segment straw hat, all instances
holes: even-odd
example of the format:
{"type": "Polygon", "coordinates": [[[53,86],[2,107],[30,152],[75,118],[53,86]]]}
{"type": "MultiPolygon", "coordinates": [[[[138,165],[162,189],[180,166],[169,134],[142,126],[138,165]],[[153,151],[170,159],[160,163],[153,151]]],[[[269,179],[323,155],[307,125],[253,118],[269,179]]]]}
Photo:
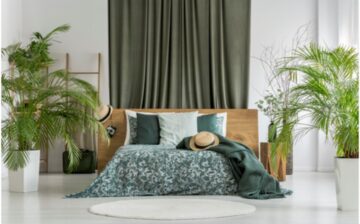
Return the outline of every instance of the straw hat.
{"type": "Polygon", "coordinates": [[[98,108],[97,112],[98,116],[98,121],[102,123],[106,122],[109,118],[111,115],[113,111],[113,110],[112,106],[108,105],[102,105],[98,108]]]}
{"type": "Polygon", "coordinates": [[[189,144],[190,148],[195,151],[204,150],[210,148],[219,144],[219,138],[214,134],[210,132],[202,131],[204,132],[200,132],[192,137],[189,144]]]}

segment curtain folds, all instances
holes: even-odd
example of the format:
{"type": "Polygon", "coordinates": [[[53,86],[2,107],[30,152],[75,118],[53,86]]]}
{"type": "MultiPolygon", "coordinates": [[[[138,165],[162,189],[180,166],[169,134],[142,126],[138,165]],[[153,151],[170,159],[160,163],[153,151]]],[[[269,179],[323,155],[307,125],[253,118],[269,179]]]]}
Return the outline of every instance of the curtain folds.
{"type": "Polygon", "coordinates": [[[247,96],[250,38],[250,0],[109,0],[110,74],[110,94],[111,104],[116,107],[129,108],[247,108],[247,96]]]}

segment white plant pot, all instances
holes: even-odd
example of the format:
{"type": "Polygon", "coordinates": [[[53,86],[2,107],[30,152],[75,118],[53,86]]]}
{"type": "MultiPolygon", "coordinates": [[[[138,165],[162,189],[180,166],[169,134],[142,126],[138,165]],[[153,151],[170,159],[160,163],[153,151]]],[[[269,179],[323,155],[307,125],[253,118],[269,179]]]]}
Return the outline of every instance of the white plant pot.
{"type": "Polygon", "coordinates": [[[358,205],[359,187],[358,183],[359,173],[358,169],[359,163],[359,159],[353,158],[335,158],[335,166],[336,186],[337,204],[339,210],[347,211],[348,210],[358,210],[358,205]]]}
{"type": "Polygon", "coordinates": [[[37,191],[38,189],[39,176],[40,156],[40,150],[29,150],[28,152],[27,150],[28,156],[28,160],[27,165],[23,168],[16,171],[9,170],[9,187],[10,191],[15,192],[28,192],[37,191]]]}

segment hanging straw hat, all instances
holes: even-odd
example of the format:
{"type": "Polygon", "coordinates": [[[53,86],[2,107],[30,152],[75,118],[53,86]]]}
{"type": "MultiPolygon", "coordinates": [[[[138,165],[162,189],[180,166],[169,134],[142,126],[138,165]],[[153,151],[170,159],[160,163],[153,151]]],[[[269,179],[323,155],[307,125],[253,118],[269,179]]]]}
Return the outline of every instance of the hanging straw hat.
{"type": "Polygon", "coordinates": [[[195,151],[205,150],[209,148],[213,147],[219,144],[219,138],[214,134],[210,132],[202,131],[204,132],[200,132],[192,137],[189,144],[190,148],[195,151]]]}
{"type": "Polygon", "coordinates": [[[102,123],[104,123],[108,120],[111,115],[113,111],[113,110],[112,106],[108,105],[101,105],[98,109],[97,113],[98,115],[98,121],[102,123]]]}

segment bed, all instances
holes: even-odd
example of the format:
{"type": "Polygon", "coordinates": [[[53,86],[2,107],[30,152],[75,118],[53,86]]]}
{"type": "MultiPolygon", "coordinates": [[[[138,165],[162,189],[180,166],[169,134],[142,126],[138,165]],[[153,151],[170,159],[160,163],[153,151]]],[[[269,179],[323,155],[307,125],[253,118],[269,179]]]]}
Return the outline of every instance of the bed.
{"type": "MultiPolygon", "coordinates": [[[[257,157],[259,156],[258,122],[258,115],[257,110],[253,109],[130,109],[139,112],[149,112],[153,113],[162,112],[184,112],[197,111],[202,114],[222,113],[227,112],[227,138],[243,143],[253,150],[257,157]]],[[[98,139],[98,160],[97,167],[99,173],[104,169],[106,165],[113,157],[115,153],[123,144],[125,140],[126,130],[126,124],[125,109],[114,109],[110,119],[105,122],[104,126],[112,125],[118,128],[115,134],[111,139],[110,144],[105,140],[101,138],[98,139]]]]}
{"type": "MultiPolygon", "coordinates": [[[[99,157],[98,167],[100,174],[91,185],[81,192],[67,195],[68,198],[145,196],[168,195],[238,195],[246,198],[257,199],[282,198],[292,192],[281,188],[278,182],[268,174],[258,159],[257,110],[230,109],[196,110],[204,116],[213,116],[220,113],[227,112],[226,136],[216,134],[220,143],[207,150],[193,151],[189,144],[192,137],[185,137],[176,145],[153,145],[131,144],[124,145],[126,130],[126,118],[124,109],[116,109],[111,117],[104,125],[112,125],[118,128],[117,132],[111,139],[110,143],[99,139],[99,157]]],[[[152,109],[148,110],[135,110],[139,112],[187,112],[195,110],[185,109],[176,110],[168,109],[152,109]]],[[[196,129],[200,128],[198,112],[193,113],[183,113],[183,115],[194,114],[192,118],[196,125],[196,129]]],[[[174,133],[181,133],[180,128],[185,127],[181,121],[169,134],[174,137],[174,133]]],[[[161,127],[161,118],[169,116],[173,119],[174,114],[154,115],[159,121],[161,127]]],[[[133,112],[140,120],[143,115],[133,112]]],[[[192,121],[185,124],[194,124],[192,121]]],[[[181,115],[176,113],[175,117],[181,115]]],[[[226,130],[224,125],[222,130],[226,130]]],[[[146,135],[151,136],[150,132],[146,135]]]]}

